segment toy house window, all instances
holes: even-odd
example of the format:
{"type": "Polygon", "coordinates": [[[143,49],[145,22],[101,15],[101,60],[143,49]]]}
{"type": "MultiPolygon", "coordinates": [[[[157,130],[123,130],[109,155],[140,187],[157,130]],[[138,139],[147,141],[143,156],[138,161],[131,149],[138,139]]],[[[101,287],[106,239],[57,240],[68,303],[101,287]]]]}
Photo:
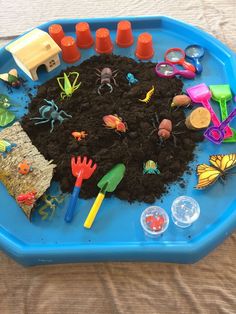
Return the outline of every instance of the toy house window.
{"type": "Polygon", "coordinates": [[[51,67],[55,66],[56,63],[55,60],[51,60],[49,63],[49,67],[51,67]]]}

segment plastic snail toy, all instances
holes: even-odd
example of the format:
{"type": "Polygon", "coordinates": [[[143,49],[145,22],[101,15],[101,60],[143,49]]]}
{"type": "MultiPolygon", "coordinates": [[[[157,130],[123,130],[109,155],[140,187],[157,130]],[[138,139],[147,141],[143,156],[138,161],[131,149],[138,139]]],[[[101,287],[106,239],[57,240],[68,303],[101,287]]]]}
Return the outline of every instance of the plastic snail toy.
{"type": "Polygon", "coordinates": [[[151,160],[148,160],[147,162],[143,164],[143,174],[160,174],[160,172],[158,168],[158,164],[151,160]]]}
{"type": "Polygon", "coordinates": [[[111,84],[111,80],[113,80],[115,86],[119,86],[118,85],[116,82],[115,78],[117,75],[118,70],[112,71],[110,68],[106,67],[107,68],[103,68],[101,72],[99,69],[96,69],[97,73],[95,74],[99,77],[96,81],[96,84],[100,79],[100,84],[97,91],[98,91],[98,94],[101,95],[101,90],[106,86],[108,86],[110,90],[110,94],[111,93],[113,92],[113,88],[111,84]]]}
{"type": "Polygon", "coordinates": [[[58,107],[53,100],[51,101],[44,99],[44,101],[48,103],[48,105],[44,105],[39,108],[39,112],[41,116],[41,117],[30,118],[32,119],[30,120],[43,120],[34,124],[36,125],[46,123],[50,121],[51,121],[51,127],[50,134],[54,129],[54,125],[55,121],[59,121],[61,125],[63,121],[68,118],[72,118],[72,116],[67,114],[64,110],[58,111],[59,109],[58,107]],[[62,115],[63,113],[66,117],[67,118],[63,118],[62,115]]]}
{"type": "Polygon", "coordinates": [[[22,205],[26,205],[29,206],[34,205],[34,204],[36,200],[36,196],[37,192],[33,191],[23,194],[18,195],[16,199],[18,203],[22,205]]]}
{"type": "Polygon", "coordinates": [[[21,86],[21,82],[19,78],[18,77],[18,73],[16,69],[12,69],[7,73],[0,74],[0,80],[1,80],[8,84],[8,86],[15,88],[19,88],[21,86]]]}
{"type": "Polygon", "coordinates": [[[191,103],[191,98],[186,95],[176,95],[173,99],[171,105],[171,107],[180,107],[189,106],[191,103]]]}
{"type": "Polygon", "coordinates": [[[13,143],[11,143],[7,140],[6,139],[2,139],[1,141],[0,139],[0,154],[4,157],[2,158],[6,158],[7,157],[7,153],[10,153],[12,151],[13,147],[16,147],[17,145],[13,143]]]}
{"type": "Polygon", "coordinates": [[[88,134],[84,131],[78,131],[80,132],[75,131],[70,134],[78,141],[80,141],[85,138],[88,134]]]}
{"type": "Polygon", "coordinates": [[[128,79],[129,85],[133,85],[137,83],[138,83],[138,79],[136,79],[132,73],[127,73],[126,77],[127,81],[128,79]]]}
{"type": "Polygon", "coordinates": [[[139,99],[140,102],[148,103],[150,101],[151,97],[153,94],[155,89],[153,85],[152,88],[146,93],[146,97],[143,99],[139,99]]]}
{"type": "Polygon", "coordinates": [[[80,83],[76,85],[79,75],[79,73],[77,72],[71,72],[67,75],[65,72],[63,77],[58,77],[57,80],[60,87],[62,91],[60,95],[62,99],[66,98],[67,97],[71,97],[74,92],[80,87],[81,83],[80,81],[80,83]],[[69,79],[70,76],[74,76],[73,75],[75,76],[72,85],[69,79]],[[64,81],[64,85],[61,84],[61,81],[64,81]]]}
{"type": "Polygon", "coordinates": [[[104,121],[106,127],[111,129],[115,129],[117,131],[115,132],[119,132],[123,133],[126,132],[128,128],[126,123],[124,122],[122,122],[122,118],[121,118],[116,115],[107,115],[103,117],[103,121],[104,121]]]}
{"type": "Polygon", "coordinates": [[[33,169],[31,165],[25,160],[24,160],[18,164],[18,173],[22,174],[23,175],[29,174],[28,173],[33,171],[33,169]]]}

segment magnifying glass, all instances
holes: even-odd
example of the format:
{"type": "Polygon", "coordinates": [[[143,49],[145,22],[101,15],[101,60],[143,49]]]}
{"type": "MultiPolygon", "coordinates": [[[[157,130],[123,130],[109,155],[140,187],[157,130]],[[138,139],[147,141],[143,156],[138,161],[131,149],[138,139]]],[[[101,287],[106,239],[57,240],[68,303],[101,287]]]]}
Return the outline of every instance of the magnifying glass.
{"type": "Polygon", "coordinates": [[[161,62],[156,65],[155,70],[156,74],[160,77],[165,78],[171,78],[177,75],[183,76],[185,78],[192,79],[196,76],[194,72],[187,70],[181,70],[177,69],[177,67],[172,64],[168,62],[161,62]]]}
{"type": "Polygon", "coordinates": [[[193,61],[194,65],[195,65],[196,71],[198,74],[202,72],[202,66],[199,60],[203,57],[205,52],[203,47],[202,47],[199,45],[189,45],[189,46],[185,48],[185,53],[187,58],[193,61]]]}
{"type": "Polygon", "coordinates": [[[173,64],[177,64],[182,65],[185,69],[190,71],[195,72],[195,68],[192,64],[185,61],[185,53],[182,49],[178,48],[172,48],[168,50],[167,50],[164,56],[165,60],[173,64]]]}

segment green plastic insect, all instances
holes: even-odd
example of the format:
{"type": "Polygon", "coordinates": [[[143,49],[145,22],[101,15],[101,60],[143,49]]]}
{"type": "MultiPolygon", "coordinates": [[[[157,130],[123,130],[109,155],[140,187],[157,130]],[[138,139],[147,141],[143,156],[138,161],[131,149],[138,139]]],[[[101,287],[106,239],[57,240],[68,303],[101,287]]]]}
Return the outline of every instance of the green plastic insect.
{"type": "Polygon", "coordinates": [[[61,194],[57,196],[53,196],[45,194],[45,195],[42,196],[42,200],[44,203],[38,210],[39,213],[43,221],[49,218],[52,218],[55,214],[56,207],[60,204],[64,202],[66,195],[62,194],[61,194]],[[51,215],[50,212],[50,210],[51,211],[51,215]],[[49,215],[50,214],[50,217],[49,215]]]}
{"type": "Polygon", "coordinates": [[[143,174],[160,174],[160,172],[158,168],[158,164],[151,160],[148,160],[147,162],[143,164],[143,174]]]}
{"type": "Polygon", "coordinates": [[[57,80],[60,87],[62,91],[60,95],[62,99],[66,98],[67,97],[71,97],[75,90],[76,90],[80,87],[81,83],[80,81],[80,83],[76,85],[79,75],[79,73],[77,72],[71,72],[67,75],[65,72],[63,77],[58,77],[57,80]],[[72,86],[69,78],[71,75],[75,75],[74,82],[73,80],[72,86]],[[64,85],[62,85],[61,81],[63,80],[64,81],[64,85]]]}

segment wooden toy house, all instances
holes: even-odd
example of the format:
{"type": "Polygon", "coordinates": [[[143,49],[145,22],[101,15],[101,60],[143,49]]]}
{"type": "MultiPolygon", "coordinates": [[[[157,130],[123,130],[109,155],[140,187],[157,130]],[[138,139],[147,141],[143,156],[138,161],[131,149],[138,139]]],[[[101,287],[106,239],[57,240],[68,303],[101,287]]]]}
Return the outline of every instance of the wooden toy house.
{"type": "Polygon", "coordinates": [[[6,46],[6,50],[11,53],[17,65],[34,81],[38,79],[37,71],[40,66],[44,65],[48,73],[53,70],[60,65],[59,53],[61,50],[60,48],[50,36],[48,33],[36,28],[13,42],[6,46]]]}

